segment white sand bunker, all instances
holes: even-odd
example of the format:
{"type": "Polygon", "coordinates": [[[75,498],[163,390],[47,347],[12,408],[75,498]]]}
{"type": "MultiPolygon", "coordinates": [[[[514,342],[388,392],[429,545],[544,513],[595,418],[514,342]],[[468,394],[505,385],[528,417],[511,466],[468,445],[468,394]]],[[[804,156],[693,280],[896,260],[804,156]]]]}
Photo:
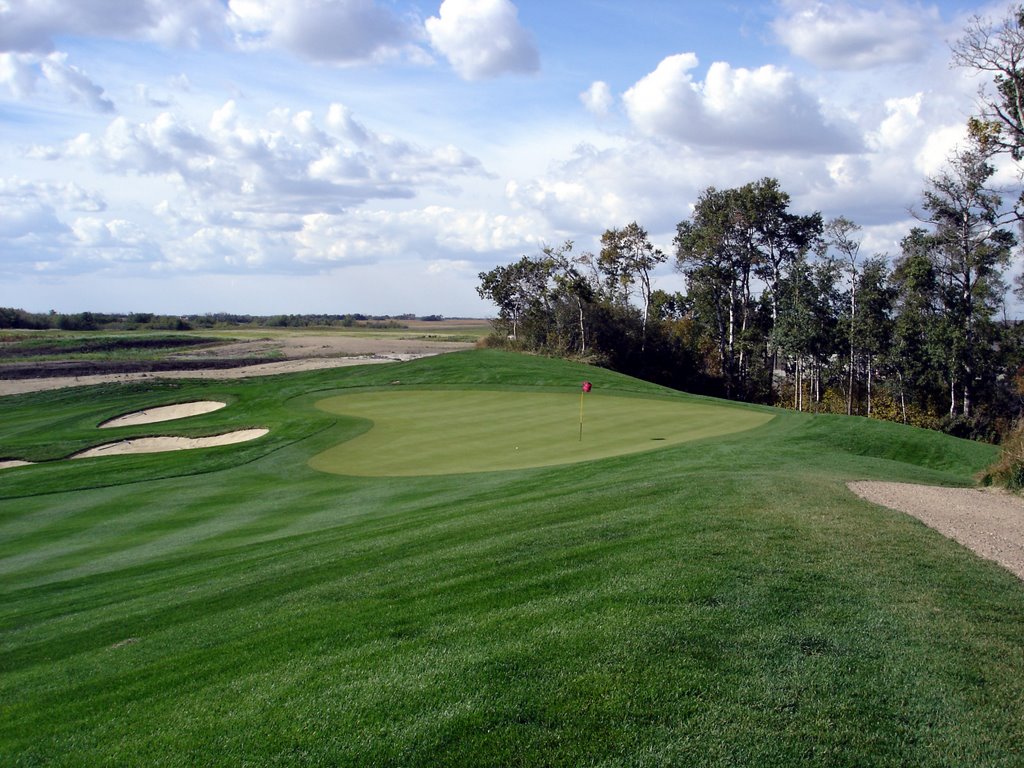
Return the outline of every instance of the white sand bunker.
{"type": "Polygon", "coordinates": [[[149,424],[179,419],[209,413],[226,407],[226,403],[215,401],[197,401],[147,409],[114,418],[100,424],[98,428],[109,428],[149,424]]]}
{"type": "Polygon", "coordinates": [[[0,470],[4,469],[30,465],[34,462],[30,462],[18,460],[4,460],[0,462],[0,470]]]}
{"type": "Polygon", "coordinates": [[[68,457],[75,459],[114,455],[139,454],[222,446],[250,441],[266,435],[270,430],[259,428],[237,431],[213,436],[197,438],[167,436],[139,438],[116,442],[95,447],[68,457]]]}

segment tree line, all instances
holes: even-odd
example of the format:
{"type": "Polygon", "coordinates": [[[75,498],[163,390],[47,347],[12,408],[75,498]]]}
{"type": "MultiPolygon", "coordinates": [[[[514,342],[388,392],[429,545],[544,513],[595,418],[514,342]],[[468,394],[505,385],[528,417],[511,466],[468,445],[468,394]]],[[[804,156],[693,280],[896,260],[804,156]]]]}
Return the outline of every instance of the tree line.
{"type": "Polygon", "coordinates": [[[37,313],[18,308],[0,307],[0,329],[87,331],[175,330],[179,331],[247,327],[305,328],[348,328],[363,327],[379,329],[395,329],[408,328],[407,321],[443,321],[445,316],[436,314],[419,317],[411,313],[399,315],[368,315],[359,313],[337,314],[314,314],[258,315],[223,313],[210,313],[195,315],[164,315],[146,312],[114,313],[87,312],[75,313],[60,313],[54,310],[47,313],[37,313]]]}
{"type": "Polygon", "coordinates": [[[929,180],[921,201],[920,224],[905,235],[897,255],[861,253],[861,226],[842,216],[825,221],[819,212],[797,213],[777,179],[764,178],[733,189],[708,188],[701,193],[690,216],[677,224],[672,260],[685,279],[686,291],[670,294],[652,287],[652,272],[671,257],[652,244],[646,230],[635,222],[603,232],[600,251],[576,253],[572,241],[479,274],[478,294],[497,305],[497,342],[538,352],[573,356],[690,391],[805,410],[866,415],[995,440],[1022,408],[1017,376],[1021,363],[1021,324],[1004,318],[1005,274],[1016,239],[999,193],[988,186],[994,173],[989,153],[977,145],[956,154],[947,169],[929,180]]]}
{"type": "MultiPolygon", "coordinates": [[[[1024,327],[1006,316],[1007,272],[1024,214],[1024,194],[1004,206],[1003,194],[993,186],[994,161],[1007,158],[1024,178],[1024,8],[1013,4],[1001,21],[973,18],[952,47],[953,64],[988,77],[979,90],[979,113],[968,120],[969,143],[955,151],[943,170],[927,180],[915,215],[919,223],[903,236],[898,254],[863,254],[861,225],[842,215],[825,221],[820,212],[799,213],[776,179],[764,178],[733,189],[706,188],[687,217],[678,224],[671,254],[655,247],[637,221],[603,232],[599,253],[576,253],[571,240],[479,275],[478,293],[498,308],[496,343],[552,354],[571,355],[682,389],[798,409],[872,416],[996,441],[1008,433],[1022,411],[1024,327]],[[651,273],[670,259],[685,279],[686,291],[671,294],[652,288],[651,273]]],[[[1024,302],[1024,283],[1019,275],[1013,292],[1024,302]]]]}

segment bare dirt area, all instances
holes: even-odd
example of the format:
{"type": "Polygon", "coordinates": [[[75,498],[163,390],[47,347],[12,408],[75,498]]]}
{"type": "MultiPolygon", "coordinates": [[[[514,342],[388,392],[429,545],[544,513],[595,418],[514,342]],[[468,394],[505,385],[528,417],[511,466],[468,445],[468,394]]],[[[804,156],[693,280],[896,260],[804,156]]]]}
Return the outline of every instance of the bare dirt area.
{"type": "Polygon", "coordinates": [[[859,481],[847,484],[850,490],[868,501],[911,515],[937,531],[961,544],[982,557],[997,562],[1024,581],[1024,499],[1005,491],[938,487],[886,482],[859,481]]]}
{"type": "Polygon", "coordinates": [[[126,382],[160,378],[235,379],[347,366],[404,361],[474,347],[473,342],[456,342],[425,339],[380,338],[367,335],[349,335],[311,332],[282,334],[278,336],[235,342],[209,349],[176,356],[173,360],[160,361],[159,370],[150,370],[61,375],[58,367],[46,366],[50,375],[0,379],[0,396],[113,382],[126,382]]]}

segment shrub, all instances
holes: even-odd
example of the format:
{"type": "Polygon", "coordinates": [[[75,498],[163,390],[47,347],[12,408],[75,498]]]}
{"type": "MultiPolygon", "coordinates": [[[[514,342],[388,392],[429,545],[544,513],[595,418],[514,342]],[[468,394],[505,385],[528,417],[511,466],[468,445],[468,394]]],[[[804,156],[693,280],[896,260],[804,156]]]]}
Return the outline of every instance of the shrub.
{"type": "Polygon", "coordinates": [[[981,478],[983,484],[1001,486],[1013,490],[1019,490],[1024,488],[1024,419],[1017,421],[1013,429],[1003,440],[999,459],[984,472],[981,478]]]}

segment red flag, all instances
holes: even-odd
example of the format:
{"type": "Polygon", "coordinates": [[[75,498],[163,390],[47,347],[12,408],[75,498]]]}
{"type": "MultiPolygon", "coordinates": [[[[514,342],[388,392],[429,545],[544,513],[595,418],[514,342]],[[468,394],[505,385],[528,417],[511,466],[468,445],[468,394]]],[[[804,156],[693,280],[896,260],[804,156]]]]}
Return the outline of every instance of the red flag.
{"type": "Polygon", "coordinates": [[[592,388],[592,384],[588,381],[584,381],[582,385],[582,391],[586,393],[590,392],[592,388]]]}

